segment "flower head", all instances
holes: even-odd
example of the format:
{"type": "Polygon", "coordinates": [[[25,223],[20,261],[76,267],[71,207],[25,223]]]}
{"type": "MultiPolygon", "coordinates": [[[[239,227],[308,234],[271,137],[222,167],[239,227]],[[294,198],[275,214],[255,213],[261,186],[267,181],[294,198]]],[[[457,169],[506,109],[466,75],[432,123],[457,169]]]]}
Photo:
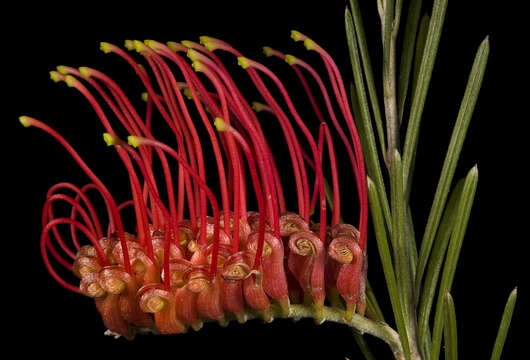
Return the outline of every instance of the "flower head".
{"type": "Polygon", "coordinates": [[[124,48],[138,53],[148,66],[142,66],[120,46],[102,42],[101,51],[117,55],[129,65],[146,89],[141,98],[146,102],[145,114],[135,108],[124,91],[111,77],[95,69],[60,66],[49,74],[54,82],[64,82],[86,98],[104,127],[104,140],[119,156],[129,177],[132,198],[119,203],[71,145],[54,129],[34,118],[24,116],[19,119],[24,126],[40,128],[60,142],[91,180],[84,188],[68,183],[57,184],[50,189],[43,209],[41,251],[47,269],[60,284],[71,290],[93,298],[107,328],[124,336],[130,335],[131,326],[154,327],[161,333],[182,333],[189,325],[198,330],[205,319],[218,321],[222,324],[232,316],[244,323],[248,308],[260,312],[265,320],[272,321],[272,307],[279,307],[281,315],[288,316],[291,302],[304,298],[313,304],[316,322],[324,321],[322,310],[328,293],[338,290],[346,306],[348,318],[355,312],[364,313],[364,288],[366,272],[367,193],[363,154],[339,70],[327,52],[305,35],[293,30],[292,37],[319,55],[324,63],[332,93],[328,93],[324,79],[304,60],[268,47],[263,49],[267,56],[282,58],[294,70],[319,121],[318,133],[311,133],[309,124],[301,116],[282,80],[262,63],[246,57],[229,44],[218,39],[202,36],[199,43],[190,41],[163,43],[152,40],[127,40],[124,48]],[[357,227],[342,223],[337,149],[333,139],[339,137],[350,163],[342,171],[353,171],[356,183],[360,213],[357,227]],[[213,51],[222,51],[234,56],[263,98],[251,106],[225,66],[213,51]],[[104,197],[109,223],[103,226],[103,214],[97,213],[86,192],[94,188],[104,197]],[[265,134],[257,112],[271,113],[280,125],[282,134],[265,134]],[[287,174],[281,173],[278,164],[282,155],[274,152],[275,141],[286,142],[291,168],[287,174]],[[174,138],[171,144],[158,141],[151,123],[164,121],[174,138]],[[54,269],[49,255],[79,278],[79,285],[74,285],[60,277],[54,269]],[[133,231],[126,232],[120,212],[129,205],[134,208],[136,223],[133,231]],[[53,208],[58,199],[72,208],[70,218],[55,218],[53,208]],[[206,150],[214,153],[216,169],[207,169],[204,158],[206,150]],[[71,242],[64,240],[59,230],[61,224],[70,224],[71,242]],[[326,200],[326,170],[330,168],[332,196],[326,200]],[[282,178],[294,177],[295,189],[285,188],[282,178]],[[162,177],[152,168],[155,160],[162,164],[162,177]],[[249,209],[246,202],[255,197],[257,209],[249,209]],[[294,190],[296,206],[284,194],[294,190]],[[313,80],[320,93],[315,95],[308,84],[313,80]],[[79,232],[90,244],[81,246],[79,232]],[[321,110],[317,98],[323,99],[326,111],[321,110]],[[64,190],[74,191],[74,197],[63,194],[64,190]],[[129,135],[126,140],[119,137],[124,131],[129,135]],[[175,160],[178,171],[170,165],[175,160]]]}

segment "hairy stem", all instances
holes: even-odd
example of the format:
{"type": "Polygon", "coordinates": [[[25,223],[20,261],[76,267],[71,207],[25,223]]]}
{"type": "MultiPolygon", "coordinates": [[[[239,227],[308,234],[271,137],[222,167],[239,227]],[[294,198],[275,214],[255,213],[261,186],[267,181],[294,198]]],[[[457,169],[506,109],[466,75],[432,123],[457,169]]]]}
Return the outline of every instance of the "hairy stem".
{"type": "MultiPolygon", "coordinates": [[[[369,334],[382,340],[389,345],[394,355],[395,359],[400,360],[404,359],[403,351],[398,333],[385,322],[372,320],[358,314],[354,314],[350,322],[345,319],[345,311],[341,309],[324,306],[322,312],[323,320],[346,325],[361,335],[365,334],[369,334]]],[[[290,311],[287,316],[278,304],[271,304],[270,309],[270,315],[274,318],[290,318],[297,321],[303,318],[314,318],[315,312],[312,305],[294,304],[290,304],[290,311]]],[[[264,318],[262,312],[249,309],[245,309],[246,320],[260,319],[264,318]]],[[[134,328],[133,334],[143,334],[151,332],[158,332],[153,328],[134,328]]],[[[226,314],[226,321],[237,320],[236,317],[230,314],[226,314]]],[[[118,335],[106,330],[107,335],[115,336],[118,335]]],[[[420,359],[419,357],[415,358],[411,359],[420,359]]]]}

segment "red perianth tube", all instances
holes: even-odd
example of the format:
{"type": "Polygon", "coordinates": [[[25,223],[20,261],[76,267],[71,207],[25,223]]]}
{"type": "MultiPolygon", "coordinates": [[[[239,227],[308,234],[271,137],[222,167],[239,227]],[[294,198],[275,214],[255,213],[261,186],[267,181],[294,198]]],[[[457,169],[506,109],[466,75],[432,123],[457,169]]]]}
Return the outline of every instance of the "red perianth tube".
{"type": "MultiPolygon", "coordinates": [[[[114,53],[118,55],[131,65],[147,90],[148,98],[152,100],[164,119],[175,133],[178,132],[175,128],[173,121],[170,116],[164,108],[159,98],[154,91],[148,78],[144,71],[140,67],[133,58],[120,48],[112,44],[103,42],[101,44],[101,49],[106,53],[114,53]]],[[[195,209],[191,206],[189,207],[190,215],[190,219],[194,230],[197,230],[197,218],[195,215],[195,209]]],[[[186,190],[188,198],[193,200],[195,199],[193,191],[186,190]]],[[[191,148],[188,152],[188,156],[194,156],[194,153],[191,148]]],[[[194,168],[194,161],[190,160],[190,165],[194,168]]],[[[186,133],[184,133],[184,138],[187,138],[186,133]]],[[[178,141],[178,143],[182,143],[182,141],[178,141]]]]}
{"type": "Polygon", "coordinates": [[[359,228],[361,234],[359,244],[363,252],[366,247],[366,238],[368,215],[368,204],[366,184],[365,166],[360,141],[352,114],[349,107],[347,96],[340,72],[330,55],[322,48],[312,40],[299,32],[293,31],[292,36],[295,41],[303,41],[307,49],[316,51],[321,57],[324,62],[329,75],[332,86],[346,121],[353,143],[359,168],[361,193],[362,195],[360,200],[361,204],[361,216],[359,228]]]}
{"type": "MultiPolygon", "coordinates": [[[[277,197],[276,185],[282,186],[275,182],[272,169],[273,159],[272,155],[267,147],[265,139],[263,135],[253,123],[250,116],[251,112],[246,112],[244,105],[246,103],[243,98],[236,96],[233,98],[240,114],[241,124],[253,139],[260,150],[256,152],[258,165],[265,180],[263,186],[266,198],[269,199],[267,209],[269,217],[273,221],[275,232],[279,237],[279,219],[277,197]]],[[[227,87],[230,93],[235,94],[237,90],[230,77],[230,76],[220,71],[220,69],[212,67],[221,78],[227,87]]]]}
{"type": "MultiPolygon", "coordinates": [[[[143,202],[143,198],[139,182],[135,172],[129,165],[130,161],[125,153],[120,148],[116,148],[117,152],[127,168],[131,184],[133,197],[135,204],[136,218],[138,226],[138,236],[142,244],[146,243],[147,255],[152,258],[152,247],[147,219],[146,205],[143,202]]],[[[115,133],[102,109],[97,101],[84,85],[79,82],[73,75],[68,75],[64,78],[68,86],[73,87],[80,91],[89,102],[105,127],[106,131],[114,135],[115,133]]]]}
{"type": "MultiPolygon", "coordinates": [[[[141,171],[148,186],[154,195],[153,199],[167,220],[166,230],[164,234],[166,238],[164,253],[164,270],[167,274],[169,271],[169,259],[171,239],[172,237],[179,250],[182,251],[181,245],[178,238],[178,232],[174,233],[172,229],[177,229],[177,225],[172,222],[176,221],[174,217],[171,217],[160,198],[153,191],[154,185],[151,179],[148,175],[146,167],[139,156],[132,148],[122,141],[110,134],[106,133],[103,137],[109,146],[116,145],[122,146],[131,156],[135,160],[141,171]]],[[[164,279],[164,285],[166,290],[169,290],[170,286],[169,276],[164,279]]]]}
{"type": "MultiPolygon", "coordinates": [[[[229,204],[225,170],[222,156],[216,135],[209,121],[202,105],[196,95],[193,78],[194,73],[191,70],[187,64],[168,48],[164,45],[153,41],[148,41],[149,48],[153,48],[153,51],[168,58],[178,65],[182,72],[192,94],[193,100],[210,138],[216,159],[218,168],[224,217],[228,219],[230,211],[229,204]]],[[[170,80],[173,87],[176,92],[178,91],[174,77],[170,76],[170,80]]],[[[225,221],[225,231],[228,235],[230,232],[230,223],[225,221]]]]}
{"type": "Polygon", "coordinates": [[[321,163],[321,159],[319,159],[317,147],[313,138],[310,132],[298,114],[285,88],[279,79],[267,68],[261,64],[246,58],[239,57],[238,60],[241,66],[245,68],[248,67],[252,67],[257,69],[269,76],[277,86],[285,100],[292,115],[308,141],[315,159],[316,178],[320,180],[319,188],[320,196],[320,221],[322,226],[320,228],[320,238],[323,244],[325,243],[326,237],[326,229],[325,224],[326,220],[326,206],[323,180],[321,163]]]}
{"type": "MultiPolygon", "coordinates": [[[[234,176],[230,178],[233,180],[234,196],[233,237],[233,254],[239,250],[239,223],[241,208],[240,209],[241,189],[240,182],[242,175],[241,165],[239,161],[238,150],[231,133],[226,133],[226,140],[230,158],[232,162],[234,176]]],[[[230,126],[230,122],[225,89],[216,75],[206,66],[196,66],[195,70],[204,73],[210,80],[216,89],[221,102],[222,114],[224,121],[230,126]]]]}
{"type": "Polygon", "coordinates": [[[129,255],[126,246],[125,234],[117,206],[115,201],[108,190],[98,177],[97,177],[68,142],[58,133],[52,128],[38,120],[27,116],[23,116],[19,118],[24,127],[34,126],[44,131],[56,139],[70,154],[87,175],[98,188],[107,201],[112,212],[113,217],[117,227],[119,238],[123,248],[123,255],[125,262],[126,272],[131,273],[131,269],[129,259],[129,255]]]}
{"type": "MultiPolygon", "coordinates": [[[[302,85],[306,94],[317,117],[320,123],[325,122],[324,118],[318,106],[311,90],[308,83],[300,69],[297,65],[293,65],[292,67],[295,73],[302,85]]],[[[274,56],[279,58],[285,61],[286,59],[286,55],[279,51],[271,48],[267,46],[264,46],[263,49],[264,54],[269,57],[274,56]]]]}
{"type": "MultiPolygon", "coordinates": [[[[166,78],[174,89],[174,94],[176,95],[179,107],[182,111],[187,127],[191,134],[196,153],[199,173],[200,178],[205,182],[205,172],[202,147],[197,131],[189,113],[187,107],[180,91],[178,91],[178,86],[175,79],[166,64],[162,60],[159,55],[146,45],[139,41],[134,41],[136,50],[143,54],[148,60],[150,58],[165,72],[166,78]]],[[[200,193],[201,225],[201,226],[205,226],[206,212],[207,209],[206,204],[206,198],[202,189],[200,193]]],[[[201,237],[200,241],[201,245],[205,244],[205,239],[201,237]]],[[[183,71],[184,76],[186,77],[185,71],[183,71]]],[[[188,81],[189,87],[191,85],[188,81]]],[[[172,51],[171,54],[175,55],[172,51]]]]}
{"type": "MultiPolygon", "coordinates": [[[[166,152],[170,155],[182,165],[183,165],[186,171],[193,177],[196,182],[206,194],[210,201],[214,215],[214,229],[212,257],[210,276],[211,281],[215,277],[217,270],[217,258],[219,246],[219,208],[214,195],[205,182],[201,178],[184,160],[175,150],[165,144],[158,141],[136,136],[129,136],[128,138],[129,144],[135,147],[145,145],[158,147],[166,152]]],[[[205,222],[203,226],[207,226],[205,222]]],[[[203,236],[206,235],[205,231],[203,236]]]]}
{"type": "Polygon", "coordinates": [[[357,160],[353,151],[352,146],[346,135],[340,125],[334,111],[326,88],[322,80],[316,71],[308,64],[302,60],[291,55],[286,55],[285,58],[286,62],[291,65],[294,69],[298,69],[298,65],[310,73],[317,83],[320,89],[324,99],[328,113],[337,132],[343,143],[346,148],[352,167],[359,194],[359,198],[361,202],[362,194],[360,185],[360,178],[357,160]]]}
{"type": "MultiPolygon", "coordinates": [[[[128,132],[136,135],[149,134],[149,128],[143,124],[139,116],[119,86],[106,75],[96,70],[86,67],[81,67],[80,70],[65,66],[58,66],[57,70],[63,74],[75,75],[81,77],[91,84],[102,97],[127,130],[128,132]],[[116,101],[118,106],[114,102],[100,85],[92,77],[96,78],[103,82],[107,87],[116,101]],[[140,127],[143,131],[143,134],[140,130],[140,127]]],[[[151,150],[141,151],[142,156],[149,165],[152,161],[151,150]]],[[[169,181],[167,178],[169,171],[164,166],[164,172],[168,186],[168,193],[173,193],[171,179],[169,174],[169,181]]],[[[168,163],[161,158],[162,164],[168,163]]],[[[154,176],[151,171],[150,175],[154,181],[154,176]]]]}
{"type": "Polygon", "coordinates": [[[328,126],[324,122],[323,126],[324,128],[330,161],[330,165],[332,174],[333,198],[333,208],[331,224],[332,226],[338,224],[340,221],[340,217],[341,213],[340,208],[340,192],[338,178],[338,169],[334,147],[332,138],[328,126]]]}
{"type": "Polygon", "coordinates": [[[261,262],[261,257],[263,249],[265,228],[264,195],[260,183],[258,174],[255,166],[255,162],[253,154],[248,144],[240,134],[232,127],[224,122],[221,118],[217,118],[215,122],[216,128],[220,131],[227,131],[231,133],[242,148],[247,158],[247,163],[248,163],[253,183],[258,204],[258,209],[260,216],[258,234],[259,232],[259,238],[254,263],[252,269],[256,271],[259,267],[261,262]]]}
{"type": "MultiPolygon", "coordinates": [[[[332,176],[333,198],[333,205],[332,218],[331,225],[337,225],[340,221],[340,192],[338,180],[338,171],[336,159],[336,155],[334,149],[332,138],[326,123],[321,123],[319,130],[319,137],[318,146],[319,156],[323,159],[323,150],[324,136],[326,139],[332,176]]],[[[315,204],[316,200],[317,190],[317,182],[315,182],[315,186],[312,198],[311,205],[311,209],[314,209],[315,204]]]]}

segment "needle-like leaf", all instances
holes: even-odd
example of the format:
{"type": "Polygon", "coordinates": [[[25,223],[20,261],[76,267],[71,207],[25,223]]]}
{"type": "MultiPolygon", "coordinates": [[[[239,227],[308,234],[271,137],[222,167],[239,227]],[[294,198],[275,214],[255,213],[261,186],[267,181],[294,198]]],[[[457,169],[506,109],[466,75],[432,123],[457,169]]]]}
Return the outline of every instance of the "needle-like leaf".
{"type": "Polygon", "coordinates": [[[364,356],[366,360],[376,360],[375,356],[374,356],[365,340],[363,336],[358,333],[354,331],[353,332],[354,338],[364,356]]]}
{"type": "Polygon", "coordinates": [[[409,184],[412,180],[410,174],[413,156],[416,150],[420,124],[426,97],[435,61],[445,16],[446,9],[448,0],[435,0],[434,3],[423,57],[418,77],[418,81],[413,95],[411,109],[407,129],[403,154],[403,166],[407,188],[411,188],[409,184]]]}
{"type": "MultiPolygon", "coordinates": [[[[416,276],[416,289],[415,294],[418,295],[418,291],[432,246],[449,191],[461,150],[478,96],[486,66],[489,52],[489,43],[487,37],[481,44],[476,54],[474,62],[470,74],[463,99],[459,111],[440,177],[432,204],[420,249],[419,258],[416,276]]],[[[404,167],[404,174],[406,177],[406,170],[404,167]]]]}
{"type": "Polygon", "coordinates": [[[403,115],[404,106],[407,95],[414,52],[416,40],[416,35],[418,32],[418,25],[420,14],[422,0],[412,0],[409,4],[407,18],[404,33],[400,62],[397,97],[398,101],[398,115],[401,123],[403,115]]]}
{"type": "Polygon", "coordinates": [[[381,207],[376,187],[372,180],[368,177],[368,189],[369,199],[376,240],[390,298],[393,312],[399,335],[406,359],[410,360],[410,350],[405,319],[404,319],[402,310],[401,300],[397,284],[389,246],[389,242],[385,228],[381,207]]]}
{"type": "Polygon", "coordinates": [[[517,297],[517,288],[515,288],[510,294],[507,301],[503,314],[494,346],[491,358],[491,360],[500,360],[502,352],[512,317],[517,297]]]}
{"type": "Polygon", "coordinates": [[[383,72],[388,73],[390,66],[390,51],[393,27],[394,15],[395,8],[394,7],[394,0],[387,0],[383,3],[385,4],[384,9],[383,29],[383,72]]]}
{"type": "MultiPolygon", "coordinates": [[[[441,270],[449,242],[456,220],[457,211],[465,180],[461,179],[457,184],[453,190],[441,221],[440,226],[435,239],[432,253],[429,262],[426,275],[423,284],[418,313],[418,335],[420,344],[425,344],[424,340],[427,336],[430,315],[441,270]]],[[[427,348],[423,348],[423,352],[427,352],[427,348]]]]}
{"type": "Polygon", "coordinates": [[[448,248],[440,285],[436,308],[435,318],[433,328],[431,352],[431,359],[438,359],[440,352],[443,323],[443,297],[445,293],[450,292],[460,253],[474,198],[478,180],[478,170],[476,165],[469,172],[465,181],[457,212],[457,218],[448,248]]]}
{"type": "Polygon", "coordinates": [[[401,163],[401,157],[396,149],[391,157],[391,196],[392,218],[392,241],[394,252],[394,260],[398,285],[401,291],[402,309],[405,319],[409,319],[409,294],[411,289],[410,282],[410,271],[404,235],[405,231],[405,223],[403,193],[403,175],[401,163]]]}
{"type": "Polygon", "coordinates": [[[444,297],[444,333],[445,355],[445,360],[457,360],[458,358],[457,326],[455,308],[452,296],[447,292],[444,297]]]}
{"type": "Polygon", "coordinates": [[[414,58],[413,74],[411,94],[414,94],[416,87],[417,82],[423,56],[430,20],[430,16],[427,14],[425,14],[422,19],[419,27],[414,58]]]}

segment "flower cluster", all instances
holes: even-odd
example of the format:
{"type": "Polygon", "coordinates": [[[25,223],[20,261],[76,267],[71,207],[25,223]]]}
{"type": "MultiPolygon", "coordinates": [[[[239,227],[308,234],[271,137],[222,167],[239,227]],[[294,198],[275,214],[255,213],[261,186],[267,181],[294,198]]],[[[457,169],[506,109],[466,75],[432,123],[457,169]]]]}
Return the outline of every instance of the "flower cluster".
{"type": "Polygon", "coordinates": [[[328,93],[323,79],[309,63],[265,46],[264,54],[285,60],[295,72],[320,123],[317,139],[312,134],[297,110],[281,80],[263,64],[245,57],[225,41],[202,36],[199,43],[189,41],[162,43],[151,40],[125,42],[125,47],[142,55],[149,67],[140,65],[121,47],[101,42],[103,52],[116,54],[129,64],[145,87],[146,112],[142,116],[115,81],[96,69],[61,66],[51,73],[51,78],[76,89],[87,99],[105,128],[104,141],[116,150],[128,173],[132,199],[118,204],[108,189],[74,149],[58,132],[35,118],[20,117],[21,124],[42,129],[62,144],[91,180],[83,188],[64,182],[53,186],[47,195],[42,220],[41,252],[48,271],[62,286],[93,298],[107,328],[126,337],[133,326],[155,328],[163,334],[180,333],[190,326],[198,330],[205,319],[226,323],[229,315],[245,323],[247,310],[258,312],[267,322],[272,320],[271,306],[277,306],[286,317],[292,303],[312,304],[316,322],[323,321],[322,310],[326,300],[331,306],[345,307],[347,319],[365,312],[367,203],[365,167],[359,139],[339,69],[327,52],[305,35],[293,30],[292,37],[320,55],[326,69],[333,96],[328,93]],[[289,211],[277,163],[257,116],[259,112],[270,112],[279,123],[288,152],[296,187],[297,211],[289,211]],[[356,183],[360,214],[358,228],[342,222],[337,158],[331,131],[339,136],[347,153],[356,183]],[[216,53],[216,49],[236,56],[265,102],[249,104],[216,53]],[[151,132],[154,117],[162,117],[176,139],[174,148],[156,139],[151,132]],[[88,190],[96,190],[104,198],[109,224],[105,230],[88,194],[88,190]],[[79,286],[70,285],[54,270],[49,254],[61,265],[81,279],[79,286]],[[134,209],[136,224],[134,234],[125,232],[120,212],[129,205],[134,209]],[[203,152],[205,146],[212,146],[218,173],[207,178],[203,152]],[[103,102],[129,135],[127,141],[120,139],[102,107],[103,102]],[[59,200],[71,205],[71,216],[55,218],[52,205],[59,200]],[[308,74],[318,87],[327,110],[321,111],[309,84],[308,74]],[[70,225],[71,243],[67,245],[58,228],[62,224],[70,225]],[[265,84],[264,77],[273,82],[283,100],[283,105],[265,84]],[[156,158],[162,166],[162,181],[155,176],[153,164],[156,158]],[[247,210],[247,200],[252,195],[257,203],[257,211],[247,210]],[[218,182],[220,202],[208,186],[214,181],[218,182]],[[330,187],[323,172],[327,160],[332,182],[330,187]],[[207,139],[199,137],[198,126],[206,129],[207,139]],[[177,172],[170,168],[170,158],[177,161],[177,172]],[[79,234],[91,244],[81,246],[79,234]],[[328,128],[325,118],[331,119],[333,129],[328,128]],[[247,196],[249,174],[252,190],[247,196]],[[333,193],[326,200],[326,187],[333,193]]]}

